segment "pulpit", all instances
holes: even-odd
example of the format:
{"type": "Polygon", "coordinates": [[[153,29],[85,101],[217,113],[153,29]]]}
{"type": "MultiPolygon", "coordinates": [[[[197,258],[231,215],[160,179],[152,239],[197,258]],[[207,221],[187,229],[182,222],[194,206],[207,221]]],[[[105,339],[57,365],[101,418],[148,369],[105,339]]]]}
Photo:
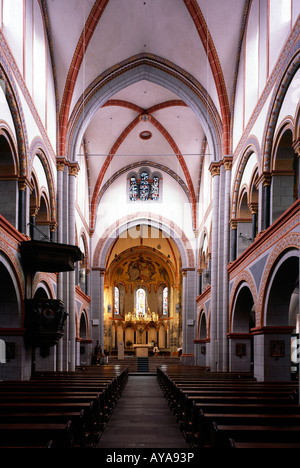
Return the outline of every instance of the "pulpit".
{"type": "Polygon", "coordinates": [[[49,348],[55,346],[62,337],[65,320],[68,314],[65,311],[63,302],[59,300],[39,298],[34,299],[29,299],[25,300],[26,313],[25,318],[25,322],[26,332],[25,337],[27,344],[35,348],[40,348],[40,355],[46,358],[49,354],[49,348]]]}

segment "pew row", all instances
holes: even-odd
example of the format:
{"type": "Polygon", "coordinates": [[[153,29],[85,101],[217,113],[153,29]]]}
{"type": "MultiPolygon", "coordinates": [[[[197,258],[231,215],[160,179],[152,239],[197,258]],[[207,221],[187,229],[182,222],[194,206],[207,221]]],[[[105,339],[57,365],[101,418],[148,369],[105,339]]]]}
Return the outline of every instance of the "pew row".
{"type": "Polygon", "coordinates": [[[278,443],[296,443],[299,436],[300,420],[300,407],[298,403],[298,382],[258,382],[249,374],[243,375],[227,373],[210,373],[196,367],[186,368],[173,366],[169,367],[157,368],[157,379],[175,419],[191,447],[196,448],[243,448],[238,444],[254,443],[264,440],[265,444],[278,443]],[[259,431],[252,430],[256,427],[261,427],[259,431]]]}
{"type": "Polygon", "coordinates": [[[94,448],[98,442],[115,407],[119,400],[128,380],[128,368],[120,366],[91,366],[71,372],[53,372],[37,373],[28,381],[0,381],[0,448],[43,448],[94,448]]]}

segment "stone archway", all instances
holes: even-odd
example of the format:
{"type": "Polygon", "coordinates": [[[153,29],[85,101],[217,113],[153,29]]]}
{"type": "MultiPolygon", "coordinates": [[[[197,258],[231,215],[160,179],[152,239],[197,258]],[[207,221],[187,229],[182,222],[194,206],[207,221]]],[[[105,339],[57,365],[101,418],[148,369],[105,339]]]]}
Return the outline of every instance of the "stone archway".
{"type": "Polygon", "coordinates": [[[298,250],[291,248],[284,250],[276,259],[270,271],[265,287],[263,315],[263,323],[261,327],[256,329],[254,333],[254,339],[255,347],[264,351],[260,357],[260,361],[255,362],[255,375],[258,380],[291,380],[291,337],[296,335],[298,331],[297,321],[299,313],[299,255],[298,250]]]}
{"type": "MultiPolygon", "coordinates": [[[[108,303],[106,287],[110,284],[110,297],[114,285],[109,283],[107,275],[111,275],[111,269],[118,260],[119,254],[133,254],[135,249],[140,248],[142,253],[154,255],[166,266],[174,261],[174,251],[176,251],[176,263],[168,270],[169,280],[172,276],[171,290],[173,307],[172,313],[176,318],[176,324],[171,325],[167,341],[176,349],[184,344],[186,352],[192,353],[195,321],[196,296],[194,276],[195,272],[195,258],[191,244],[182,231],[173,225],[171,230],[165,220],[160,218],[159,223],[149,212],[149,216],[143,216],[128,222],[118,223],[118,229],[114,225],[99,242],[94,254],[92,272],[92,289],[94,293],[92,298],[93,316],[98,318],[100,327],[96,330],[99,334],[93,337],[103,343],[105,339],[106,330],[104,317],[106,312],[113,309],[112,303],[108,303]],[[145,242],[130,246],[126,249],[122,248],[119,252],[116,248],[117,240],[126,238],[126,231],[131,228],[136,230],[141,224],[150,230],[156,230],[161,233],[158,241],[156,238],[156,244],[161,244],[162,238],[168,246],[172,244],[169,251],[162,255],[158,245],[154,245],[152,240],[147,247],[145,242]],[[173,339],[176,334],[177,340],[173,339]]],[[[161,278],[157,278],[158,282],[150,286],[156,288],[160,284],[168,284],[161,278]]],[[[119,284],[124,284],[123,278],[118,278],[119,284]]]]}
{"type": "Polygon", "coordinates": [[[229,349],[230,371],[240,371],[249,372],[253,370],[253,362],[255,358],[253,346],[253,338],[250,330],[255,326],[255,299],[247,282],[243,281],[239,286],[236,291],[232,307],[231,320],[231,331],[228,336],[229,338],[229,349]]]}

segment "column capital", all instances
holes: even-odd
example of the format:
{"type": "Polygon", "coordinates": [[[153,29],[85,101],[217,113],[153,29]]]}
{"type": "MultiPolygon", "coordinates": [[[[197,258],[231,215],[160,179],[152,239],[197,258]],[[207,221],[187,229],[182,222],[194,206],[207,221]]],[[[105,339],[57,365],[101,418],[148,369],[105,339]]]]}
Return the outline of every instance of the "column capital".
{"type": "Polygon", "coordinates": [[[186,276],[188,271],[193,271],[194,273],[195,269],[196,268],[190,267],[184,267],[180,269],[181,272],[183,276],[186,276]]]}
{"type": "Polygon", "coordinates": [[[58,158],[56,159],[57,169],[58,171],[62,171],[63,172],[65,168],[65,167],[67,164],[67,162],[65,158],[58,158]]]}
{"type": "Polygon", "coordinates": [[[51,221],[50,224],[50,230],[51,232],[55,232],[58,226],[58,222],[56,221],[51,221]]]}
{"type": "Polygon", "coordinates": [[[233,157],[231,156],[224,156],[223,161],[224,167],[226,172],[227,171],[232,169],[233,160],[233,157]]]}
{"type": "Polygon", "coordinates": [[[231,219],[230,221],[231,229],[233,230],[237,230],[237,225],[238,223],[236,219],[231,219]]]}
{"type": "Polygon", "coordinates": [[[209,171],[211,172],[211,176],[213,177],[221,175],[220,174],[220,163],[218,162],[214,162],[210,164],[209,171]]]}
{"type": "Polygon", "coordinates": [[[100,276],[100,277],[104,277],[106,273],[106,268],[99,268],[100,276]]]}
{"type": "Polygon", "coordinates": [[[30,216],[32,217],[36,217],[38,214],[40,207],[37,205],[34,205],[30,206],[30,216]]]}
{"type": "Polygon", "coordinates": [[[257,184],[262,183],[265,188],[265,186],[269,186],[271,185],[271,181],[272,177],[270,172],[263,172],[260,176],[257,181],[257,184]]]}
{"type": "Polygon", "coordinates": [[[69,163],[69,175],[71,176],[75,176],[76,178],[80,170],[80,168],[77,162],[73,163],[69,163]]]}
{"type": "Polygon", "coordinates": [[[252,202],[248,204],[249,209],[251,212],[251,214],[258,214],[258,203],[256,202],[252,202]]]}
{"type": "Polygon", "coordinates": [[[19,190],[24,191],[25,191],[28,186],[32,191],[32,186],[30,182],[28,181],[26,177],[22,177],[18,179],[18,186],[19,190]]]}
{"type": "Polygon", "coordinates": [[[292,146],[295,152],[300,159],[300,138],[299,138],[295,141],[294,141],[292,146]]]}

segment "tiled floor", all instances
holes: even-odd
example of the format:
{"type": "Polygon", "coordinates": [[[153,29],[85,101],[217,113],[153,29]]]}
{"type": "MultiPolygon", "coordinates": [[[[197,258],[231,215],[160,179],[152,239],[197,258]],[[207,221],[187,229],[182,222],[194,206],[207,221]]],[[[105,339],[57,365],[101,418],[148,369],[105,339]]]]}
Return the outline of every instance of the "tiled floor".
{"type": "Polygon", "coordinates": [[[137,375],[129,375],[128,383],[118,404],[114,411],[102,436],[98,444],[97,448],[134,448],[138,449],[151,448],[179,448],[188,449],[189,447],[178,427],[158,385],[156,376],[137,375]]]}

